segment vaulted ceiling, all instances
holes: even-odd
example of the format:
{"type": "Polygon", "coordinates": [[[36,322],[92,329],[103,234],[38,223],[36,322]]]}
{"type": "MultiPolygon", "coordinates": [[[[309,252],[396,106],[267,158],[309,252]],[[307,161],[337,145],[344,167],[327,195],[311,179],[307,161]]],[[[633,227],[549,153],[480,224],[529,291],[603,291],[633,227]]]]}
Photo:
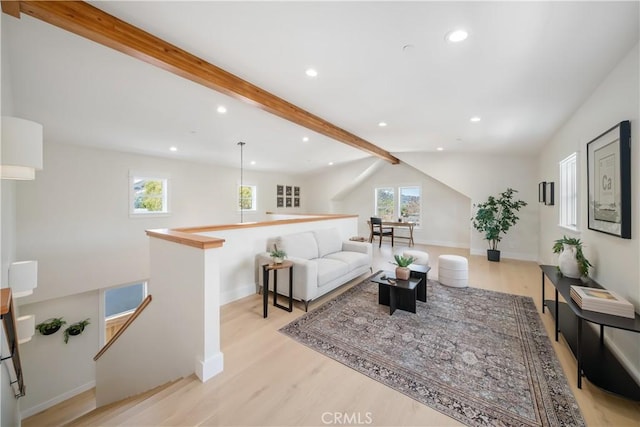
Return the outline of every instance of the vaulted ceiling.
{"type": "MultiPolygon", "coordinates": [[[[205,2],[109,2],[89,3],[203,59],[391,153],[448,151],[536,153],[547,139],[563,124],[639,39],[639,2],[205,2]],[[460,44],[445,41],[447,31],[464,27],[470,36],[460,44]],[[304,74],[311,67],[319,72],[315,78],[304,74]]],[[[372,155],[276,116],[254,106],[23,14],[19,19],[2,14],[3,107],[15,115],[43,123],[46,140],[235,166],[239,160],[238,141],[245,141],[246,168],[303,173],[372,155]],[[228,110],[223,114],[216,112],[221,105],[228,110]]]]}

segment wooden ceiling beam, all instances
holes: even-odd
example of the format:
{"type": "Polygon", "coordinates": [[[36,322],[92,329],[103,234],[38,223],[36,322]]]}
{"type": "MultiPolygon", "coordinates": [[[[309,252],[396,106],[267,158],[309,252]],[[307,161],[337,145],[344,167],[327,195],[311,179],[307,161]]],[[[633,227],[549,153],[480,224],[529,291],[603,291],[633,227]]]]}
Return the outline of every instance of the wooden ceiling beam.
{"type": "MultiPolygon", "coordinates": [[[[124,53],[222,93],[235,98],[304,127],[388,161],[393,164],[399,163],[399,159],[383,149],[240,78],[198,57],[82,1],[26,1],[19,1],[19,8],[21,12],[124,53]]],[[[2,11],[16,17],[14,1],[2,0],[2,11]]]]}

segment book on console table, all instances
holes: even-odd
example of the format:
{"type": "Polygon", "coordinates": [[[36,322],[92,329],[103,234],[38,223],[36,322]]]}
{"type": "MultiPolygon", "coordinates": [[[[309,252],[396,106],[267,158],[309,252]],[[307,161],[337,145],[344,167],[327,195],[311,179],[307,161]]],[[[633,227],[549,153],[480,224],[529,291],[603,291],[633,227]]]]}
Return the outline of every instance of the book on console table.
{"type": "Polygon", "coordinates": [[[630,318],[635,318],[635,309],[633,305],[614,292],[609,290],[571,285],[571,289],[570,293],[572,299],[581,309],[606,314],[630,318]]]}

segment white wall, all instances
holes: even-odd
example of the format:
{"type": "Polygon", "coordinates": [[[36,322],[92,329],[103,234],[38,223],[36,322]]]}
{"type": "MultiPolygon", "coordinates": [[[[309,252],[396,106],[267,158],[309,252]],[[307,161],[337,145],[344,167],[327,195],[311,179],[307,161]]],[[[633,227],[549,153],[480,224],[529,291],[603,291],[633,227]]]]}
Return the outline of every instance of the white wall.
{"type": "MultiPolygon", "coordinates": [[[[576,234],[558,227],[558,205],[541,209],[539,230],[540,236],[539,258],[546,264],[557,265],[557,256],[552,253],[553,242],[564,234],[581,238],[584,243],[584,253],[594,266],[589,275],[606,288],[616,291],[635,305],[636,312],[640,311],[640,216],[640,169],[640,137],[640,85],[639,48],[637,44],[567,122],[546,145],[541,153],[539,164],[539,180],[559,182],[559,169],[558,162],[573,152],[578,152],[580,169],[579,190],[580,232],[576,234]],[[632,239],[623,239],[590,230],[587,226],[587,188],[586,143],[623,120],[631,120],[632,190],[632,239]]],[[[634,372],[640,382],[640,334],[609,329],[606,334],[613,347],[634,372]]]]}
{"type": "MultiPolygon", "coordinates": [[[[39,289],[22,303],[29,303],[131,282],[147,278],[149,274],[148,242],[144,230],[152,228],[180,227],[240,222],[240,215],[236,208],[236,186],[239,180],[239,170],[189,162],[86,148],[69,145],[45,143],[44,171],[38,172],[36,181],[20,182],[17,186],[17,256],[21,259],[37,259],[39,263],[39,289]],[[169,175],[169,187],[171,216],[156,218],[130,218],[129,213],[129,170],[169,175]]],[[[245,222],[263,220],[267,210],[275,210],[276,184],[298,182],[291,176],[245,171],[244,183],[258,185],[258,213],[245,212],[245,222]]]]}
{"type": "MultiPolygon", "coordinates": [[[[317,175],[307,184],[322,201],[333,201],[333,213],[358,214],[358,235],[368,237],[369,233],[368,219],[375,214],[375,200],[374,189],[378,187],[420,186],[422,190],[422,225],[413,230],[415,243],[430,244],[454,247],[469,247],[469,220],[470,202],[468,198],[419,171],[405,164],[392,165],[383,161],[377,161],[375,168],[362,179],[358,179],[358,184],[353,187],[354,177],[348,176],[360,172],[359,176],[370,168],[370,162],[359,161],[339,168],[332,169],[331,174],[317,175]],[[345,186],[348,191],[341,191],[345,186]]],[[[408,231],[399,229],[397,233],[406,235],[408,231]]],[[[398,240],[399,245],[406,244],[406,240],[398,240]]]]}
{"type": "MultiPolygon", "coordinates": [[[[20,312],[24,314],[36,314],[36,322],[52,317],[64,316],[70,322],[90,317],[92,324],[81,338],[88,347],[74,353],[69,350],[80,345],[77,341],[67,346],[61,345],[62,339],[36,336],[33,343],[26,343],[22,349],[28,392],[21,405],[22,414],[31,414],[75,393],[93,382],[95,378],[93,357],[99,349],[98,327],[99,289],[149,278],[149,242],[144,229],[178,227],[240,222],[240,215],[236,208],[236,187],[239,182],[239,170],[190,162],[50,143],[45,140],[44,155],[44,170],[36,173],[36,180],[15,183],[15,199],[2,206],[4,214],[15,209],[16,223],[3,230],[2,245],[16,246],[15,255],[6,258],[6,263],[17,260],[36,259],[39,263],[39,284],[34,294],[18,301],[20,312]],[[129,218],[128,170],[166,174],[170,176],[171,216],[149,219],[129,218]],[[51,375],[40,375],[54,364],[57,372],[66,376],[64,381],[51,381],[51,375]]],[[[245,170],[244,183],[258,186],[258,213],[245,212],[245,221],[263,220],[266,211],[296,212],[305,210],[305,189],[297,178],[287,175],[256,172],[245,170]],[[276,209],[276,184],[301,185],[302,205],[299,209],[276,209]]],[[[3,256],[3,278],[7,267],[3,256]]]]}
{"type": "Polygon", "coordinates": [[[529,203],[519,213],[520,220],[503,239],[499,246],[503,257],[533,260],[537,260],[538,230],[537,157],[528,155],[519,156],[433,153],[394,153],[403,161],[398,166],[382,162],[378,168],[371,168],[376,160],[366,159],[307,178],[306,186],[317,196],[310,206],[315,212],[333,212],[356,213],[360,215],[359,234],[368,236],[367,218],[371,216],[374,208],[373,189],[379,185],[391,185],[395,186],[419,182],[423,187],[423,221],[426,227],[416,232],[416,241],[422,243],[469,248],[473,254],[484,254],[488,244],[471,226],[472,204],[484,201],[490,195],[496,195],[509,187],[518,190],[517,197],[529,203]],[[342,191],[343,187],[355,181],[360,183],[345,195],[342,191]],[[362,180],[362,174],[370,169],[371,173],[362,180]],[[340,199],[336,200],[335,195],[339,195],[340,199]]]}
{"type": "Polygon", "coordinates": [[[99,349],[98,314],[99,291],[92,291],[20,307],[23,313],[34,314],[36,318],[36,324],[53,317],[63,317],[67,323],[55,334],[44,336],[36,332],[31,341],[21,345],[21,354],[27,391],[26,396],[20,399],[22,413],[23,417],[29,416],[93,387],[95,383],[95,367],[92,359],[99,349]],[[91,322],[81,335],[70,337],[68,344],[64,343],[63,330],[71,324],[89,318],[91,322]]]}
{"type": "MultiPolygon", "coordinates": [[[[8,287],[7,275],[8,265],[12,258],[15,248],[15,242],[13,235],[15,229],[14,186],[12,182],[3,180],[0,186],[0,258],[3,272],[0,276],[0,288],[8,287]]],[[[20,424],[19,400],[15,399],[13,390],[11,386],[6,362],[1,364],[0,371],[0,426],[15,426],[20,424]]],[[[1,102],[0,115],[11,115],[13,110],[11,87],[7,83],[9,79],[9,70],[5,47],[6,38],[2,37],[0,41],[2,59],[1,63],[0,78],[2,91],[0,94],[1,102]]],[[[5,352],[4,347],[1,352],[4,357],[5,352]]],[[[1,19],[0,21],[0,35],[1,31],[1,19]]],[[[0,334],[4,334],[4,328],[0,334]]]]}
{"type": "MultiPolygon", "coordinates": [[[[530,260],[537,260],[538,234],[538,215],[539,211],[537,187],[537,155],[512,155],[465,153],[467,154],[440,152],[436,153],[399,153],[395,155],[403,161],[471,199],[471,205],[486,201],[489,195],[496,196],[510,187],[518,191],[516,198],[523,200],[529,204],[518,212],[520,220],[503,238],[498,247],[502,252],[502,257],[530,260]]],[[[472,254],[484,254],[488,246],[482,235],[471,227],[470,250],[472,254]]],[[[475,210],[468,211],[467,220],[468,224],[475,210]]]]}

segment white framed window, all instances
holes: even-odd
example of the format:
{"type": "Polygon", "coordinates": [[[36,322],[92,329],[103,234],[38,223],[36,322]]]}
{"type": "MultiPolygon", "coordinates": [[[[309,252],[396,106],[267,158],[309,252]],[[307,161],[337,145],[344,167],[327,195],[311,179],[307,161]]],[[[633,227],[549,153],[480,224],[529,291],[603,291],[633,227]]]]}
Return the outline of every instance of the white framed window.
{"type": "Polygon", "coordinates": [[[559,186],[559,225],[574,231],[578,231],[578,185],[577,154],[575,152],[559,162],[559,175],[560,179],[559,186]]]}
{"type": "Polygon", "coordinates": [[[146,174],[130,173],[129,185],[130,197],[130,215],[135,216],[157,216],[169,214],[169,178],[151,174],[146,174]]]}
{"type": "Polygon", "coordinates": [[[100,292],[102,301],[100,318],[101,322],[100,335],[101,343],[104,344],[109,341],[122,326],[140,304],[148,295],[147,281],[138,282],[116,287],[105,289],[100,292]]]}
{"type": "Polygon", "coordinates": [[[401,218],[402,221],[413,222],[419,227],[421,220],[421,187],[415,185],[411,186],[400,186],[396,189],[395,187],[387,187],[375,188],[375,216],[379,217],[386,221],[396,221],[401,218]]]}
{"type": "Polygon", "coordinates": [[[257,211],[257,187],[250,185],[238,185],[238,210],[249,211],[257,211]]]}
{"type": "Polygon", "coordinates": [[[407,186],[405,187],[399,187],[399,192],[398,211],[403,221],[412,222],[417,226],[420,226],[421,214],[421,188],[418,186],[407,186]]]}
{"type": "Polygon", "coordinates": [[[375,199],[375,206],[374,208],[375,216],[380,218],[386,221],[393,221],[395,216],[395,197],[394,188],[390,187],[383,188],[376,188],[374,197],[375,199]]]}

